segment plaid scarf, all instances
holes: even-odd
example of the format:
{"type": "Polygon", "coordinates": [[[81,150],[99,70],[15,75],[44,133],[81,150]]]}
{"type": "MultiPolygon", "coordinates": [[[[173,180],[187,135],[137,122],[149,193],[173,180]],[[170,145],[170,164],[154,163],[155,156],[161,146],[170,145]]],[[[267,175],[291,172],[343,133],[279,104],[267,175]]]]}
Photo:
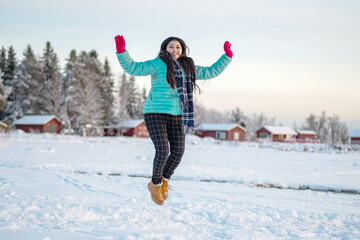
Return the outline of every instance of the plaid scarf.
{"type": "Polygon", "coordinates": [[[174,72],[174,76],[178,95],[180,101],[180,105],[182,110],[182,117],[181,121],[182,125],[182,129],[184,133],[195,133],[194,118],[193,94],[193,85],[192,81],[194,77],[194,73],[190,72],[191,73],[186,78],[184,82],[183,76],[183,72],[179,63],[176,59],[173,59],[174,72]]]}

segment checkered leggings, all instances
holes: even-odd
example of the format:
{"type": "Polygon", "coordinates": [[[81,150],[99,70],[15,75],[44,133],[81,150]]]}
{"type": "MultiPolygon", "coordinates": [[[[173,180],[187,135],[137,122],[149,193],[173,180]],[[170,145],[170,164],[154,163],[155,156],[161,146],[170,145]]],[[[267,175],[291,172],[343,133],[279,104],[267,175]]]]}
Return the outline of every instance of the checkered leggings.
{"type": "Polygon", "coordinates": [[[153,163],[153,167],[152,182],[155,184],[160,184],[162,180],[162,177],[170,179],[175,170],[181,161],[185,148],[185,135],[181,129],[181,115],[175,116],[169,114],[157,113],[148,113],[144,115],[145,123],[150,137],[153,142],[155,149],[155,155],[153,163]],[[168,154],[170,149],[170,155],[168,154]]]}

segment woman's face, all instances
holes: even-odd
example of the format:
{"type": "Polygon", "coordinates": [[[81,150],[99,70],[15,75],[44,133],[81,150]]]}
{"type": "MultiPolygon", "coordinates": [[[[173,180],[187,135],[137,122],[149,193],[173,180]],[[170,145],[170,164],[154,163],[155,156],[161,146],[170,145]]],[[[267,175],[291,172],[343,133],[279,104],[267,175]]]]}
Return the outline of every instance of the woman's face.
{"type": "Polygon", "coordinates": [[[176,40],[171,40],[173,41],[170,41],[166,48],[166,51],[171,55],[173,59],[177,59],[181,56],[182,52],[182,48],[180,43],[176,40]]]}

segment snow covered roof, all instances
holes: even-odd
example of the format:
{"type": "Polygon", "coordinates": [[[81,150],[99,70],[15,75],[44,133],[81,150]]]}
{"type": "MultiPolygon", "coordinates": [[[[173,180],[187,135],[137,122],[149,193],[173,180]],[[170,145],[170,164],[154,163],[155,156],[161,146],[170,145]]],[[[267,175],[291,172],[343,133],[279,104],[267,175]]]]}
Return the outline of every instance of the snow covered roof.
{"type": "Polygon", "coordinates": [[[28,115],[19,119],[14,122],[14,125],[43,125],[55,118],[60,122],[62,122],[54,115],[28,115]]]}
{"type": "Polygon", "coordinates": [[[305,135],[316,135],[316,132],[309,130],[296,130],[297,133],[305,135]]]}
{"type": "Polygon", "coordinates": [[[144,121],[143,119],[137,119],[135,120],[130,120],[122,121],[115,125],[109,126],[104,126],[104,128],[134,128],[136,127],[144,121]]]}
{"type": "Polygon", "coordinates": [[[145,120],[139,119],[137,120],[130,120],[124,121],[119,123],[118,126],[124,128],[133,128],[137,126],[143,122],[145,120]]]}
{"type": "Polygon", "coordinates": [[[208,131],[227,131],[235,127],[239,127],[245,131],[246,131],[243,127],[237,124],[232,123],[228,124],[224,124],[208,123],[202,123],[204,124],[200,124],[198,128],[197,126],[197,130],[208,131]]]}
{"type": "Polygon", "coordinates": [[[298,135],[298,133],[297,133],[292,129],[288,127],[278,126],[263,126],[263,127],[259,129],[259,130],[263,128],[264,128],[269,131],[269,132],[273,134],[286,135],[288,134],[293,135],[298,135]]]}
{"type": "Polygon", "coordinates": [[[350,137],[353,138],[353,137],[356,138],[354,137],[359,138],[360,136],[360,129],[355,129],[351,132],[350,137]]]}

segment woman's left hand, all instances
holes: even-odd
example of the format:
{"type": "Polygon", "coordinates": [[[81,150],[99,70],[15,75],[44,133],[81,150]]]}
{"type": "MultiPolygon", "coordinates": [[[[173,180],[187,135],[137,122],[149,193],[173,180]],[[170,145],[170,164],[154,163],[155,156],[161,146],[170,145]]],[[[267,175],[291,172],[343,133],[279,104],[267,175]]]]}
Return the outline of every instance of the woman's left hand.
{"type": "Polygon", "coordinates": [[[231,44],[231,42],[230,44],[227,40],[224,44],[224,50],[227,56],[231,58],[233,57],[233,53],[231,49],[230,50],[231,44]]]}
{"type": "Polygon", "coordinates": [[[125,40],[123,36],[117,35],[115,38],[116,48],[118,53],[121,53],[125,51],[125,40]]]}

